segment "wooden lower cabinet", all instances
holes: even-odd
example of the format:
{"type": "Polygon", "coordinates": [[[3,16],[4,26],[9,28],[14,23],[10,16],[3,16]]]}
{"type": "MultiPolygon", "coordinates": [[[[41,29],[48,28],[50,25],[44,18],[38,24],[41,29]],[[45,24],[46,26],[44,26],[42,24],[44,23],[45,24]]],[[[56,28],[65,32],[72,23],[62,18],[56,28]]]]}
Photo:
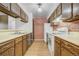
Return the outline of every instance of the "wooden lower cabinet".
{"type": "Polygon", "coordinates": [[[22,37],[19,37],[15,39],[15,56],[22,56],[22,37]]]}
{"type": "Polygon", "coordinates": [[[23,56],[25,54],[28,48],[28,44],[27,37],[25,34],[23,37],[23,56]]]}
{"type": "Polygon", "coordinates": [[[25,35],[23,35],[14,39],[1,43],[0,44],[0,56],[21,56],[25,54],[28,48],[28,44],[29,34],[25,35]]]}
{"type": "Polygon", "coordinates": [[[55,47],[54,45],[55,54],[54,55],[56,56],[60,56],[60,48],[61,50],[60,45],[60,39],[56,37],[55,38],[55,47]]]}
{"type": "Polygon", "coordinates": [[[55,53],[56,51],[55,56],[60,56],[60,47],[57,43],[55,46],[56,46],[55,49],[55,53]]]}
{"type": "Polygon", "coordinates": [[[57,52],[53,55],[57,56],[60,56],[60,43],[59,45],[56,41],[55,44],[56,42],[55,47],[55,52],[57,52]]]}
{"type": "Polygon", "coordinates": [[[61,56],[73,56],[73,54],[65,48],[63,46],[61,49],[61,56]]]}
{"type": "Polygon", "coordinates": [[[0,44],[0,56],[14,56],[14,40],[11,40],[0,44]]]}
{"type": "Polygon", "coordinates": [[[79,46],[76,45],[61,38],[57,37],[55,37],[55,50],[54,48],[55,52],[54,55],[57,56],[79,56],[79,46]]]}
{"type": "Polygon", "coordinates": [[[22,56],[22,41],[18,43],[15,45],[15,56],[22,56]]]}

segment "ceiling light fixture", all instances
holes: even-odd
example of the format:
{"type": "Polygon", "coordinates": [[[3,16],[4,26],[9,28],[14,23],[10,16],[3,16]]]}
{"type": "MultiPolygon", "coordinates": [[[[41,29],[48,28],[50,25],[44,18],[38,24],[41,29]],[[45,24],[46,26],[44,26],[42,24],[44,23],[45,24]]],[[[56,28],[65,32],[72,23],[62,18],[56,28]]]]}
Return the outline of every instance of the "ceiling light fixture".
{"type": "Polygon", "coordinates": [[[38,12],[42,12],[41,4],[42,5],[41,3],[36,4],[38,5],[38,12]]]}

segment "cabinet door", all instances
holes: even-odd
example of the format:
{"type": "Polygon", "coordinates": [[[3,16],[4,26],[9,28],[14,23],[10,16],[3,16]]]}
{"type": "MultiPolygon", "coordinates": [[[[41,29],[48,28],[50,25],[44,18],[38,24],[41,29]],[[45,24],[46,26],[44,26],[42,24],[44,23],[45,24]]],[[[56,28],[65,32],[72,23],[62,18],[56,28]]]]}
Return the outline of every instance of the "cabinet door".
{"type": "Polygon", "coordinates": [[[60,45],[59,44],[55,42],[55,54],[53,55],[57,56],[60,56],[60,45]]]}
{"type": "Polygon", "coordinates": [[[14,47],[12,47],[8,50],[9,56],[14,56],[14,47]]]}
{"type": "Polygon", "coordinates": [[[14,40],[11,40],[0,44],[1,45],[0,48],[0,55],[3,56],[14,56],[14,40]]]}
{"type": "Polygon", "coordinates": [[[56,9],[53,14],[53,15],[54,20],[57,16],[56,13],[56,9]]]}
{"type": "Polygon", "coordinates": [[[14,56],[14,47],[12,47],[8,49],[1,54],[3,56],[14,56]]]}
{"type": "Polygon", "coordinates": [[[71,52],[62,47],[61,50],[61,56],[74,56],[71,52]]]}
{"type": "Polygon", "coordinates": [[[27,40],[25,38],[23,41],[23,56],[26,52],[28,47],[27,42],[27,40]]]}
{"type": "Polygon", "coordinates": [[[15,56],[22,56],[22,41],[17,43],[16,42],[15,49],[15,56]]]}
{"type": "Polygon", "coordinates": [[[58,4],[60,5],[58,6],[56,11],[57,15],[57,17],[61,15],[62,13],[62,4],[58,4]]]}
{"type": "Polygon", "coordinates": [[[6,9],[10,11],[10,3],[1,3],[4,7],[6,9]]]}
{"type": "Polygon", "coordinates": [[[25,20],[26,20],[26,16],[25,12],[21,9],[21,15],[20,16],[25,20]]]}
{"type": "Polygon", "coordinates": [[[51,19],[51,23],[55,18],[55,13],[53,13],[50,19],[51,19]]]}
{"type": "Polygon", "coordinates": [[[73,3],[73,17],[79,17],[79,3],[73,3]]]}
{"type": "Polygon", "coordinates": [[[73,4],[69,3],[62,3],[62,19],[64,20],[68,20],[72,18],[72,6],[71,5],[73,4]]]}
{"type": "Polygon", "coordinates": [[[15,13],[19,16],[20,16],[20,8],[17,3],[11,3],[11,11],[15,13]]]}
{"type": "Polygon", "coordinates": [[[61,54],[61,39],[57,37],[55,37],[55,46],[53,47],[55,47],[54,51],[55,49],[55,54],[53,55],[58,56],[62,55],[61,54]]]}

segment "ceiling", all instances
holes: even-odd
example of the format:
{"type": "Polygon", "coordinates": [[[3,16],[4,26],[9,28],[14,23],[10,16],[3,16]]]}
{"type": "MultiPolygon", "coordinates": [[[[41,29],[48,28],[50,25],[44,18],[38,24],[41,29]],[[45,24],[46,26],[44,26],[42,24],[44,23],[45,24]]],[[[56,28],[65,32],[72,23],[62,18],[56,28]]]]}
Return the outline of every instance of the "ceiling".
{"type": "Polygon", "coordinates": [[[48,17],[53,11],[56,7],[57,7],[58,3],[41,3],[42,5],[41,6],[42,12],[38,12],[38,7],[39,9],[38,3],[19,3],[19,5],[25,10],[23,11],[30,12],[33,14],[33,17],[48,17]]]}

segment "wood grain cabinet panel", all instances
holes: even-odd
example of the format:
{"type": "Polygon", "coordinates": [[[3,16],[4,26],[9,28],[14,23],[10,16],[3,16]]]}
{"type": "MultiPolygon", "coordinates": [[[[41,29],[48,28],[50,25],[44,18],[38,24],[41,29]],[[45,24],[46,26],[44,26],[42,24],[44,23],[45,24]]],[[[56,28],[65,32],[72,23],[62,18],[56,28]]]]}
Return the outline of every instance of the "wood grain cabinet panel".
{"type": "Polygon", "coordinates": [[[12,47],[10,48],[4,52],[0,54],[3,56],[14,56],[14,47],[12,47]]]}
{"type": "Polygon", "coordinates": [[[24,35],[23,38],[23,56],[25,54],[28,48],[28,43],[27,38],[28,40],[27,35],[24,35]]]}
{"type": "Polygon", "coordinates": [[[61,56],[73,56],[73,54],[65,48],[62,47],[61,50],[61,56]]]}
{"type": "Polygon", "coordinates": [[[67,21],[72,18],[72,4],[70,3],[62,3],[62,19],[63,21],[67,21]]]}
{"type": "Polygon", "coordinates": [[[79,20],[79,3],[73,3],[73,17],[77,17],[79,20]]]}
{"type": "Polygon", "coordinates": [[[59,4],[59,5],[56,10],[57,17],[61,15],[62,13],[62,4],[59,4]]]}
{"type": "Polygon", "coordinates": [[[15,39],[15,56],[22,56],[22,37],[19,37],[15,39]]]}
{"type": "Polygon", "coordinates": [[[11,3],[11,11],[15,13],[19,16],[20,16],[20,8],[18,4],[16,3],[11,3]]]}
{"type": "Polygon", "coordinates": [[[28,22],[28,18],[24,11],[21,9],[20,13],[21,11],[20,16],[22,20],[20,21],[27,22],[28,22]]]}
{"type": "Polygon", "coordinates": [[[26,38],[24,39],[23,40],[23,56],[25,54],[28,48],[28,43],[26,38]]]}
{"type": "Polygon", "coordinates": [[[58,56],[79,56],[79,46],[76,45],[61,38],[57,37],[55,37],[55,54],[53,55],[58,56]]]}
{"type": "Polygon", "coordinates": [[[0,55],[3,56],[14,56],[14,40],[10,40],[12,41],[5,42],[0,44],[0,55]]]}
{"type": "Polygon", "coordinates": [[[55,37],[55,46],[53,47],[55,47],[54,51],[55,49],[55,54],[53,55],[57,56],[60,56],[61,51],[59,50],[61,49],[60,44],[61,46],[60,39],[57,37],[55,37]]]}
{"type": "Polygon", "coordinates": [[[4,6],[3,7],[10,11],[10,3],[0,3],[4,6]]]}
{"type": "Polygon", "coordinates": [[[22,42],[18,42],[15,46],[15,56],[22,56],[22,42]]]}
{"type": "Polygon", "coordinates": [[[12,12],[11,9],[11,3],[7,4],[9,3],[4,4],[6,3],[0,3],[0,11],[6,14],[16,18],[18,17],[18,15],[12,12]]]}
{"type": "Polygon", "coordinates": [[[75,45],[71,43],[64,40],[62,40],[61,48],[62,47],[64,47],[65,48],[74,55],[77,55],[75,56],[79,55],[79,47],[78,47],[75,45]]]}

